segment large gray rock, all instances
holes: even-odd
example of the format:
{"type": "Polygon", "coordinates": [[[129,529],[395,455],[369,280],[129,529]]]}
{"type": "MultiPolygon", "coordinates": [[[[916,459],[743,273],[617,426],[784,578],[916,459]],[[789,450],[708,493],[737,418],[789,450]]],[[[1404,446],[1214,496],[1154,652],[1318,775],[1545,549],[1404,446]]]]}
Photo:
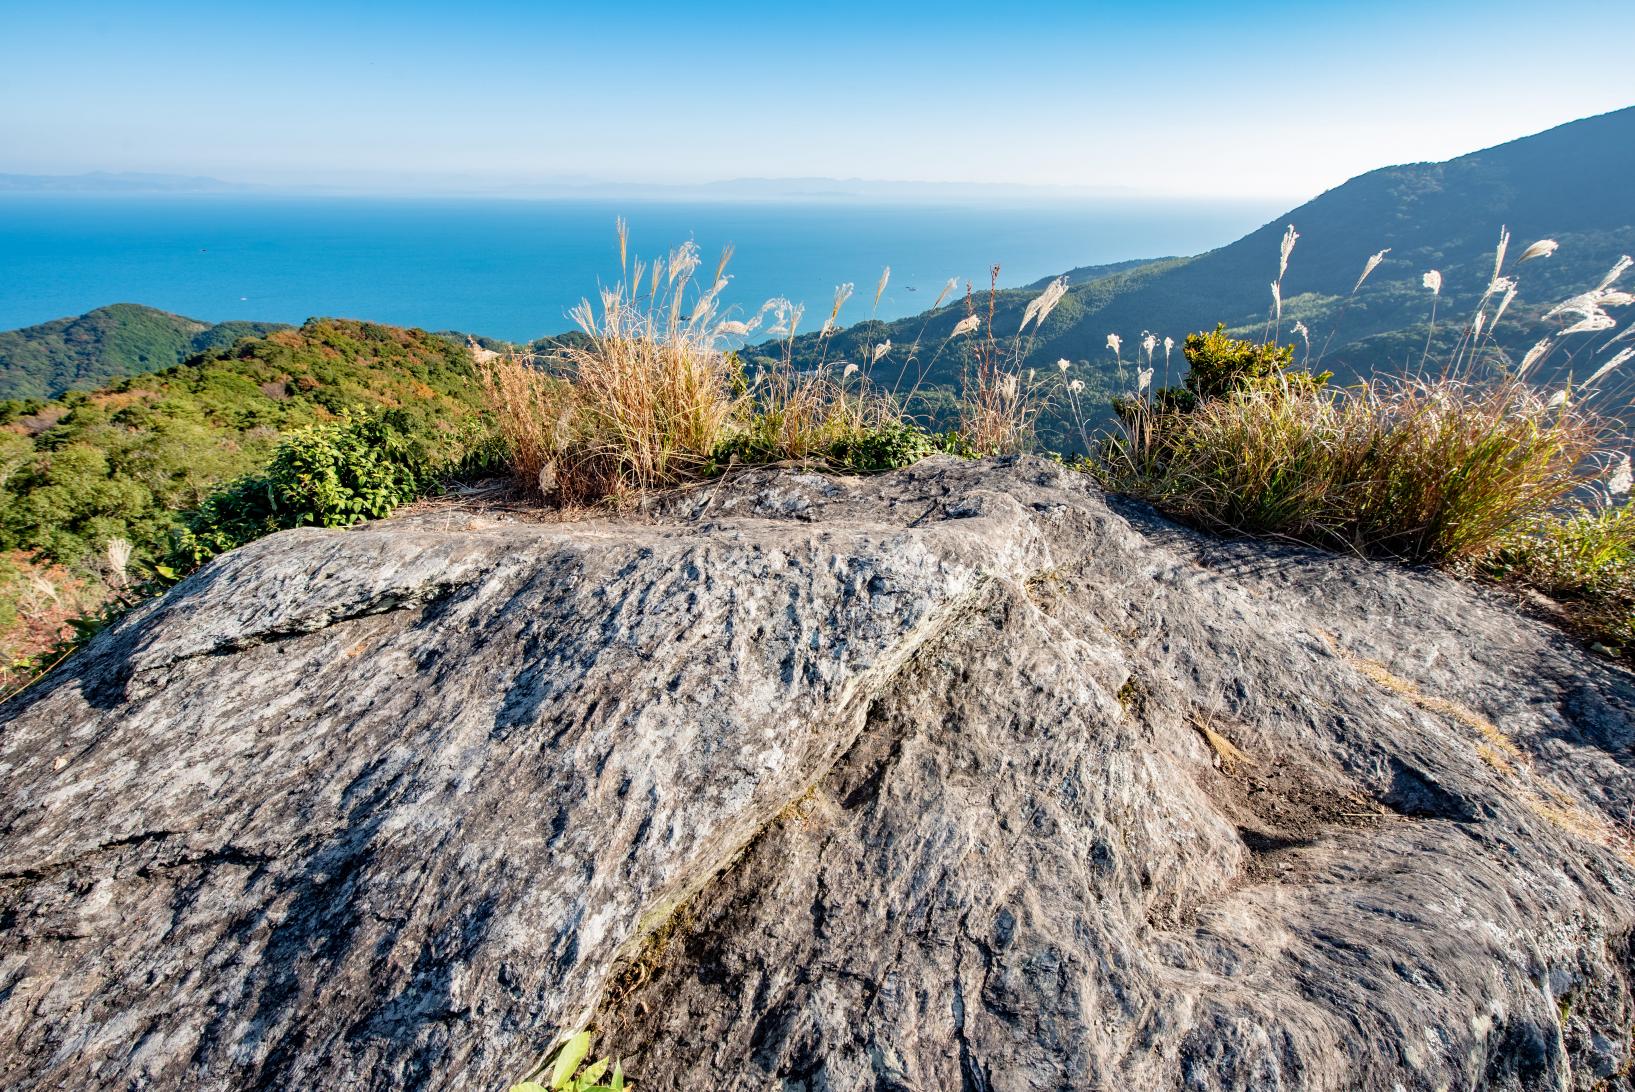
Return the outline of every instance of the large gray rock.
{"type": "Polygon", "coordinates": [[[342,532],[290,531],[227,554],[0,711],[0,1084],[7,1087],[480,1088],[517,1078],[560,1032],[591,1022],[647,1089],[911,1090],[1632,1088],[1635,700],[1633,679],[1478,589],[1429,574],[1287,549],[1206,541],[1100,495],[1085,478],[1041,461],[936,461],[867,480],[764,471],[665,498],[637,517],[538,524],[475,516],[453,507],[342,532]]]}

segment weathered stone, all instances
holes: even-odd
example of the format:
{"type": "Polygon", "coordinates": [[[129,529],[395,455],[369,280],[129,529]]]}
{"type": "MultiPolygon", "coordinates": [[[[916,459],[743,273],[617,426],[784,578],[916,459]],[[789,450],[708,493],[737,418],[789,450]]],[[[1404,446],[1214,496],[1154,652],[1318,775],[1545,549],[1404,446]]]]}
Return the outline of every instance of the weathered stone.
{"type": "Polygon", "coordinates": [[[1631,1072],[1635,679],[1476,587],[1385,565],[1189,535],[1046,461],[934,461],[875,479],[759,471],[662,498],[638,516],[549,524],[483,520],[449,509],[339,532],[289,531],[222,557],[0,711],[0,1082],[7,1087],[486,1087],[517,1078],[558,1033],[592,1020],[646,1089],[1629,1089],[1631,1072]]]}

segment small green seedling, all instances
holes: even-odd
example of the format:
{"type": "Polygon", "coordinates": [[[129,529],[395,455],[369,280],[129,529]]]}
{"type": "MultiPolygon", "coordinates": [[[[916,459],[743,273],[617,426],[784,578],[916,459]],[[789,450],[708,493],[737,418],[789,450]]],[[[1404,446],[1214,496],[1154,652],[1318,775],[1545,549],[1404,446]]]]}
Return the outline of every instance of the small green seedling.
{"type": "Polygon", "coordinates": [[[567,1039],[541,1067],[550,1066],[549,1083],[543,1085],[531,1079],[511,1086],[510,1092],[622,1092],[627,1087],[621,1064],[604,1058],[580,1068],[591,1051],[591,1034],[587,1031],[581,1031],[567,1039]],[[611,1066],[612,1073],[607,1083],[599,1083],[611,1066]]]}

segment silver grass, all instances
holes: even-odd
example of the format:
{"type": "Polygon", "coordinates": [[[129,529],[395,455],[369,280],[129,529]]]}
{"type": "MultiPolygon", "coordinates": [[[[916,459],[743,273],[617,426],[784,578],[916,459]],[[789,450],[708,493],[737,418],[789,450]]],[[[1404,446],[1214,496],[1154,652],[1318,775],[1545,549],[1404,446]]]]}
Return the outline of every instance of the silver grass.
{"type": "Polygon", "coordinates": [[[1610,496],[1615,498],[1627,495],[1635,485],[1635,468],[1628,453],[1624,453],[1613,466],[1607,480],[1607,491],[1610,496]]]}
{"type": "Polygon", "coordinates": [[[1527,247],[1519,257],[1517,264],[1523,264],[1536,258],[1548,258],[1559,248],[1559,243],[1552,239],[1541,239],[1527,247]]]}
{"type": "Polygon", "coordinates": [[[1286,273],[1291,255],[1299,235],[1292,224],[1287,227],[1281,242],[1280,250],[1279,281],[1286,273]]]}
{"type": "Polygon", "coordinates": [[[1513,278],[1509,284],[1492,320],[1492,326],[1496,327],[1502,316],[1517,295],[1517,286],[1513,278]]]}
{"type": "Polygon", "coordinates": [[[1026,329],[1030,322],[1035,322],[1037,328],[1042,325],[1050,312],[1067,292],[1067,278],[1063,276],[1052,281],[1039,296],[1035,298],[1027,305],[1018,333],[1026,329]]]}
{"type": "Polygon", "coordinates": [[[971,315],[957,322],[950,334],[950,338],[957,337],[975,330],[980,326],[980,316],[971,315]]]}
{"type": "Polygon", "coordinates": [[[1523,378],[1531,369],[1548,351],[1553,343],[1551,338],[1547,337],[1541,339],[1530,348],[1524,356],[1517,372],[1517,379],[1523,378]]]}
{"type": "Polygon", "coordinates": [[[1353,292],[1356,292],[1381,263],[1386,255],[1390,252],[1391,248],[1387,247],[1372,255],[1367,261],[1361,274],[1353,288],[1353,292]]]}
{"type": "Polygon", "coordinates": [[[884,357],[892,348],[892,342],[888,339],[875,347],[872,353],[871,360],[871,364],[876,363],[884,357]]]}
{"type": "Polygon", "coordinates": [[[1623,350],[1615,355],[1597,369],[1585,382],[1586,387],[1594,384],[1625,362],[1635,356],[1635,348],[1623,350]]]}
{"type": "Polygon", "coordinates": [[[1442,276],[1439,271],[1433,269],[1425,273],[1422,278],[1422,283],[1424,287],[1432,291],[1433,296],[1439,296],[1442,285],[1442,276]]]}
{"type": "Polygon", "coordinates": [[[1063,373],[1067,372],[1070,367],[1070,362],[1065,358],[1060,358],[1057,362],[1058,370],[1063,373]]]}
{"type": "Polygon", "coordinates": [[[884,268],[880,279],[878,283],[873,303],[874,308],[877,309],[881,298],[889,280],[891,273],[891,268],[888,264],[884,268]]]}
{"type": "Polygon", "coordinates": [[[1586,316],[1560,332],[1563,336],[1578,333],[1590,333],[1599,332],[1613,327],[1617,324],[1610,316],[1603,313],[1597,313],[1586,316]]]}
{"type": "Polygon", "coordinates": [[[1621,257],[1599,284],[1598,289],[1606,289],[1619,279],[1622,275],[1635,261],[1630,256],[1626,255],[1621,257]]]}

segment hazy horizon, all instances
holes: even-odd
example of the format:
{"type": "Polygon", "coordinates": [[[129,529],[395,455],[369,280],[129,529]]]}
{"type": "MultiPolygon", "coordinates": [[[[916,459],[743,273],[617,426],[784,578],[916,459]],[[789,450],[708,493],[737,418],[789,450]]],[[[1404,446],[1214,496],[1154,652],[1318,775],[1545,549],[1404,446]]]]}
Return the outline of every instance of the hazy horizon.
{"type": "Polygon", "coordinates": [[[1557,13],[1526,3],[1379,4],[1338,11],[1267,1],[1222,8],[1179,0],[1141,6],[1035,3],[1024,14],[964,3],[912,7],[839,4],[818,12],[727,4],[703,12],[635,2],[614,27],[589,9],[478,1],[454,16],[429,4],[405,3],[388,12],[350,0],[320,6],[303,0],[273,10],[231,5],[173,4],[158,12],[92,1],[10,11],[15,56],[0,75],[0,173],[63,175],[96,171],[202,175],[255,186],[417,194],[515,191],[562,184],[689,188],[739,179],[831,179],[939,186],[1056,187],[1076,193],[1195,197],[1311,197],[1375,167],[1450,158],[1635,102],[1622,52],[1635,26],[1635,8],[1607,3],[1580,8],[1569,48],[1557,13]]]}

